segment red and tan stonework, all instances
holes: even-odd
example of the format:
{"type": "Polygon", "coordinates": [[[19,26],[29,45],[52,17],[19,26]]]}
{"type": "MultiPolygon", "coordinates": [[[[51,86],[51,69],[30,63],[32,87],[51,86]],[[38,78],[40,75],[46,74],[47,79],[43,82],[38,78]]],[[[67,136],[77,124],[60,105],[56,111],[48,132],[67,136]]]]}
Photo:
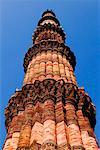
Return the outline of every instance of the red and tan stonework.
{"type": "Polygon", "coordinates": [[[76,62],[75,56],[68,46],[65,45],[65,34],[60,25],[60,24],[55,15],[52,11],[47,10],[43,14],[40,20],[32,38],[33,40],[33,45],[28,51],[25,56],[24,61],[24,67],[25,75],[22,88],[21,90],[17,90],[14,95],[10,99],[7,107],[5,110],[7,135],[4,143],[3,150],[98,150],[98,146],[94,132],[95,122],[96,124],[95,113],[95,107],[87,93],[85,93],[84,89],[78,87],[74,73],[76,62]]]}

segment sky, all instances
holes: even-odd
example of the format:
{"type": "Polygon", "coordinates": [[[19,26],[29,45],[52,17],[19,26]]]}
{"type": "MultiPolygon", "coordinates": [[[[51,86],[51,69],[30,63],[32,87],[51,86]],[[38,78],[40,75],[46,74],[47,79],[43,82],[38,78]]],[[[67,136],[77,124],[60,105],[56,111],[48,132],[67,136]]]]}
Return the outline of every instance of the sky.
{"type": "Polygon", "coordinates": [[[71,49],[74,53],[76,57],[77,64],[76,66],[75,73],[79,87],[84,87],[86,92],[89,94],[92,100],[96,107],[96,120],[97,120],[95,128],[95,133],[99,142],[100,138],[100,96],[99,92],[100,76],[100,31],[99,27],[100,25],[100,0],[0,0],[0,137],[1,141],[0,142],[0,150],[3,144],[6,135],[4,110],[7,105],[11,95],[15,92],[16,88],[20,89],[22,85],[24,76],[23,62],[24,56],[28,49],[28,48],[32,46],[32,35],[43,12],[47,9],[52,9],[55,13],[58,19],[66,34],[66,43],[71,49]]]}

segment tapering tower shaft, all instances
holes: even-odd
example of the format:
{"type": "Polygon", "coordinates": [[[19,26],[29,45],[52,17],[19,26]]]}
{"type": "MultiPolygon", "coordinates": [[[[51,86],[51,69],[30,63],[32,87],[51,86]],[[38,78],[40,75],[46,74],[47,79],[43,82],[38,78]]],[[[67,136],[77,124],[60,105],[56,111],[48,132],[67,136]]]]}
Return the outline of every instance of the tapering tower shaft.
{"type": "Polygon", "coordinates": [[[43,14],[41,19],[39,20],[38,25],[32,37],[33,41],[33,45],[28,51],[25,56],[24,61],[24,67],[25,75],[22,88],[21,90],[15,92],[15,94],[10,98],[9,103],[5,111],[6,121],[7,135],[4,146],[3,150],[77,150],[81,149],[86,150],[97,150],[98,148],[94,132],[95,120],[95,108],[92,102],[90,97],[85,92],[83,88],[78,87],[74,73],[76,62],[75,56],[68,46],[65,45],[65,33],[61,27],[59,22],[55,15],[51,10],[46,10],[43,14]]]}
{"type": "Polygon", "coordinates": [[[41,81],[49,78],[57,80],[62,79],[67,83],[68,82],[72,83],[76,85],[76,79],[73,71],[75,68],[76,63],[74,54],[71,51],[69,47],[65,45],[65,34],[61,27],[59,22],[55,16],[55,15],[50,12],[45,12],[40,20],[38,24],[38,26],[34,33],[33,38],[34,45],[30,48],[29,49],[25,57],[24,62],[24,69],[26,73],[25,76],[24,80],[24,84],[34,83],[35,80],[39,80],[41,81]]]}

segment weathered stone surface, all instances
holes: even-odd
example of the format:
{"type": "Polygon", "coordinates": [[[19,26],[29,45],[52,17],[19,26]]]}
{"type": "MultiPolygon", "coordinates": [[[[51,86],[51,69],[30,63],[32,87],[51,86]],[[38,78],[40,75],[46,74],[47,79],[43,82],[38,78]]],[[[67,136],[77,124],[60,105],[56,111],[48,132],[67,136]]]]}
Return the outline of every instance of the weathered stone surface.
{"type": "Polygon", "coordinates": [[[52,142],[56,143],[56,136],[55,127],[56,129],[55,125],[55,121],[51,120],[46,120],[43,125],[43,143],[46,143],[46,141],[54,141],[52,142]]]}
{"type": "MultiPolygon", "coordinates": [[[[77,144],[80,145],[80,139],[82,139],[82,142],[85,148],[86,144],[85,142],[84,144],[84,136],[82,132],[83,131],[87,131],[89,137],[95,138],[94,139],[95,143],[91,140],[89,140],[90,145],[94,144],[94,148],[97,145],[94,134],[93,129],[90,122],[89,123],[90,118],[83,112],[84,102],[84,98],[82,101],[78,99],[77,94],[77,90],[78,90],[76,86],[69,83],[65,84],[64,80],[60,80],[56,81],[52,79],[45,79],[47,80],[40,81],[38,80],[33,83],[35,84],[30,84],[23,87],[22,91],[19,93],[22,93],[23,101],[22,100],[20,104],[17,100],[18,98],[17,96],[15,97],[18,107],[16,106],[18,112],[17,116],[12,115],[11,121],[7,123],[8,131],[7,139],[12,138],[13,133],[16,132],[20,132],[22,135],[19,135],[25,138],[24,136],[24,132],[22,133],[22,129],[21,129],[25,123],[25,121],[29,121],[34,127],[35,122],[42,124],[47,120],[56,121],[56,124],[61,122],[63,121],[68,125],[67,129],[68,131],[66,134],[68,145],[73,146],[75,146],[76,140],[77,139],[79,143],[77,144]],[[75,131],[73,126],[73,131],[69,129],[68,128],[68,127],[73,124],[79,126],[80,130],[75,131]],[[73,138],[73,133],[74,135],[79,132],[80,134],[77,135],[79,139],[78,140],[76,136],[74,137],[73,138]],[[78,106],[78,110],[76,110],[77,108],[77,104],[78,106]],[[24,108],[22,105],[23,102],[24,108]],[[70,143],[70,141],[72,142],[74,143],[70,143]],[[70,139],[72,138],[73,140],[70,139]]],[[[27,145],[27,142],[23,142],[21,145],[19,144],[18,148],[29,147],[30,141],[30,137],[27,136],[29,143],[27,145]]],[[[8,115],[6,111],[6,117],[10,119],[10,113],[8,113],[8,115]]],[[[12,104],[12,99],[9,104],[8,108],[13,105],[12,104]]],[[[62,143],[59,148],[64,145],[65,145],[67,144],[65,142],[62,146],[62,143]]],[[[31,137],[31,126],[29,130],[31,137]]],[[[55,132],[55,138],[57,138],[57,134],[55,132]]],[[[39,143],[36,143],[41,145],[42,143],[43,142],[39,143]]],[[[87,102],[91,104],[91,103],[92,102],[88,101],[87,102]]],[[[27,130],[25,134],[28,134],[27,130]]],[[[87,111],[88,107],[87,109],[84,111],[87,111]]],[[[90,112],[89,112],[91,115],[91,110],[90,112]]],[[[26,140],[22,140],[20,141],[24,141],[26,140]]],[[[16,142],[14,143],[17,143],[17,139],[16,142]]]]}
{"type": "Polygon", "coordinates": [[[52,51],[48,52],[42,52],[39,54],[37,54],[35,58],[32,58],[36,60],[35,61],[31,61],[30,64],[32,65],[29,65],[26,73],[24,81],[24,86],[25,84],[34,83],[36,79],[41,79],[39,80],[43,81],[43,79],[52,78],[56,80],[60,80],[58,79],[63,78],[65,82],[68,80],[68,82],[76,84],[76,80],[72,72],[72,68],[70,64],[66,59],[66,63],[67,65],[65,68],[65,65],[63,61],[63,57],[60,53],[59,55],[56,51],[52,51]]]}
{"type": "Polygon", "coordinates": [[[65,35],[55,15],[52,11],[47,10],[43,15],[38,24],[38,26],[34,33],[33,38],[34,43],[32,47],[28,51],[25,56],[24,61],[24,67],[25,75],[22,88],[21,90],[16,90],[15,94],[10,98],[7,108],[5,110],[7,134],[3,150],[80,150],[97,150],[98,148],[94,131],[96,121],[95,116],[95,107],[92,102],[91,98],[85,92],[82,88],[78,88],[74,72],[76,61],[74,54],[71,52],[70,48],[65,45],[65,35]]]}
{"type": "Polygon", "coordinates": [[[28,123],[27,125],[26,123],[22,126],[19,139],[18,146],[19,148],[24,147],[29,147],[30,146],[30,142],[31,130],[31,125],[28,123]]]}
{"type": "Polygon", "coordinates": [[[46,100],[44,103],[44,106],[43,110],[44,108],[43,113],[43,121],[47,120],[51,119],[49,120],[54,120],[55,122],[55,118],[54,107],[54,102],[50,100],[46,100]]]}
{"type": "Polygon", "coordinates": [[[64,148],[68,149],[68,145],[66,144],[68,144],[67,135],[66,129],[66,125],[64,121],[62,121],[56,124],[56,129],[57,143],[57,148],[58,146],[60,150],[60,147],[66,147],[64,148]]]}
{"type": "Polygon", "coordinates": [[[64,121],[64,115],[65,115],[63,111],[64,107],[63,109],[63,105],[62,101],[60,101],[56,103],[55,108],[56,122],[57,123],[63,121],[64,121]]]}
{"type": "Polygon", "coordinates": [[[12,144],[13,150],[16,150],[18,145],[19,138],[20,134],[20,132],[15,132],[14,134],[13,132],[12,139],[12,144]]]}
{"type": "Polygon", "coordinates": [[[12,138],[8,138],[10,139],[7,139],[4,145],[4,146],[3,150],[12,150],[12,138]]]}
{"type": "Polygon", "coordinates": [[[68,125],[67,129],[69,141],[70,146],[76,146],[81,145],[82,147],[82,142],[80,133],[78,125],[73,124],[69,124],[71,125],[68,125]]]}
{"type": "Polygon", "coordinates": [[[35,122],[35,123],[32,128],[30,141],[30,145],[31,145],[35,142],[33,141],[36,141],[36,143],[41,144],[43,143],[43,124],[39,123],[40,122],[35,122]]]}

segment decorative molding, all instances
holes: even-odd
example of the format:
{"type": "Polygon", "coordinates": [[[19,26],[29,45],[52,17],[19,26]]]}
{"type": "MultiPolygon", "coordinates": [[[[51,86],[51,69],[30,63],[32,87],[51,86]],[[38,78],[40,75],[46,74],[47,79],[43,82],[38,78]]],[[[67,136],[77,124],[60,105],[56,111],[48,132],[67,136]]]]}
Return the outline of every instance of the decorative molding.
{"type": "Polygon", "coordinates": [[[76,110],[76,111],[80,109],[82,110],[84,116],[88,117],[92,128],[94,128],[96,122],[95,115],[95,108],[91,101],[91,99],[85,93],[82,95],[76,85],[69,83],[66,84],[63,79],[56,81],[53,79],[46,79],[42,81],[37,80],[33,83],[35,84],[28,84],[22,87],[22,90],[18,92],[18,91],[14,94],[16,95],[10,98],[7,108],[6,107],[5,112],[6,121],[5,123],[7,128],[13,117],[17,115],[19,111],[21,111],[25,110],[25,106],[29,104],[33,105],[34,106],[38,102],[44,103],[47,100],[51,100],[55,103],[57,103],[61,100],[64,106],[68,103],[69,103],[75,106],[76,110]]]}
{"type": "Polygon", "coordinates": [[[76,61],[76,59],[73,52],[72,52],[68,46],[64,46],[66,45],[64,43],[60,43],[54,40],[46,41],[48,40],[44,40],[40,41],[40,42],[41,43],[33,45],[33,47],[29,48],[28,52],[25,54],[24,62],[23,64],[25,73],[27,71],[27,67],[28,67],[30,61],[32,60],[33,56],[36,56],[37,54],[42,52],[42,51],[46,52],[50,50],[51,51],[56,51],[60,53],[61,55],[65,55],[67,60],[68,60],[71,65],[73,68],[74,69],[75,69],[76,61]]]}

